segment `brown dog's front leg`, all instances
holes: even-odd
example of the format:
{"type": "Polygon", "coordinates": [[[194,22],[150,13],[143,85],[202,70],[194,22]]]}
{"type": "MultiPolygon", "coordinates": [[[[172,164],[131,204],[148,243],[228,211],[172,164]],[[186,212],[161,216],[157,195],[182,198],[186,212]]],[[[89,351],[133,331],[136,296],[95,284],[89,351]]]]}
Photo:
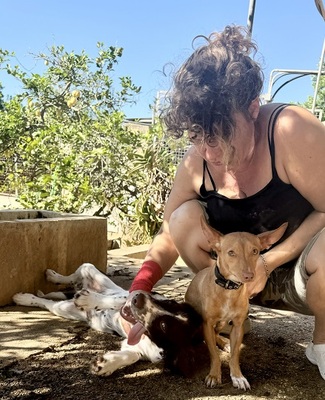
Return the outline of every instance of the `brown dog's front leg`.
{"type": "Polygon", "coordinates": [[[231,355],[229,364],[230,370],[230,374],[232,381],[234,387],[245,390],[250,389],[250,385],[246,378],[242,374],[239,363],[240,347],[242,342],[243,336],[243,322],[238,323],[238,322],[233,321],[233,327],[230,334],[230,339],[231,355]]]}
{"type": "Polygon", "coordinates": [[[207,387],[214,387],[218,384],[221,384],[221,363],[218,351],[216,344],[216,340],[215,331],[212,323],[205,321],[203,325],[203,329],[205,341],[208,347],[209,352],[210,356],[210,373],[206,376],[205,381],[207,387]]]}

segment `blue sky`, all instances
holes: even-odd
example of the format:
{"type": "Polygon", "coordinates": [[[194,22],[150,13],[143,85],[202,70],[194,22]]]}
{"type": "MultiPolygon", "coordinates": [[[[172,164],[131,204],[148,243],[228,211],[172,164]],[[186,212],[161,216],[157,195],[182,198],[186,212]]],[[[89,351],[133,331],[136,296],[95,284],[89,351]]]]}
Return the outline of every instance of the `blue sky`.
{"type": "MultiPolygon", "coordinates": [[[[16,52],[18,63],[31,72],[37,72],[40,67],[30,53],[46,52],[53,45],[64,45],[66,50],[78,52],[84,49],[87,54],[96,55],[96,43],[100,41],[106,44],[124,48],[124,53],[116,70],[115,76],[131,76],[135,84],[142,86],[142,91],[137,97],[137,105],[124,108],[128,117],[151,117],[152,113],[149,105],[153,103],[157,92],[167,90],[170,84],[170,78],[162,73],[165,66],[170,63],[178,67],[192,52],[192,39],[198,35],[208,35],[214,31],[223,29],[225,25],[234,23],[246,26],[249,4],[249,0],[166,0],[162,1],[146,0],[45,0],[0,0],[0,48],[16,52]]],[[[259,44],[259,53],[256,58],[262,63],[265,75],[266,91],[271,69],[317,70],[323,44],[325,23],[315,7],[314,0],[256,0],[255,16],[253,27],[253,39],[259,44]]],[[[313,92],[310,77],[304,77],[285,87],[275,96],[275,101],[291,102],[304,102],[313,92]]],[[[4,94],[14,94],[20,91],[17,83],[9,79],[0,70],[0,80],[5,87],[4,94]]]]}

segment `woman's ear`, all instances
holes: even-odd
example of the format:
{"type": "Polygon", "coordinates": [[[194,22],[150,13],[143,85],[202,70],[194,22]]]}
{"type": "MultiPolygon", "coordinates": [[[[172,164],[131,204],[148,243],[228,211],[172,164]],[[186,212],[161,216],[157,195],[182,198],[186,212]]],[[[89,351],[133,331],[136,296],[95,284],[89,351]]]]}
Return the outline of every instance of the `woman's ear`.
{"type": "Polygon", "coordinates": [[[248,109],[250,115],[253,121],[256,121],[259,113],[260,108],[260,104],[258,96],[257,98],[252,101],[248,109]]]}

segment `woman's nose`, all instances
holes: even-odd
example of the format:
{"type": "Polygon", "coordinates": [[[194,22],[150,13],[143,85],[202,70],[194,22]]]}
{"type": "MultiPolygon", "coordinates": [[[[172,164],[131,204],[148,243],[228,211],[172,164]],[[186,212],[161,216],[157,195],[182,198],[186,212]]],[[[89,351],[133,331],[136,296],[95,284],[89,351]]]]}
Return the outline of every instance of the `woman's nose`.
{"type": "Polygon", "coordinates": [[[200,149],[200,153],[205,160],[213,162],[221,162],[222,160],[222,151],[217,147],[212,147],[207,144],[203,143],[205,144],[202,144],[200,149]]]}

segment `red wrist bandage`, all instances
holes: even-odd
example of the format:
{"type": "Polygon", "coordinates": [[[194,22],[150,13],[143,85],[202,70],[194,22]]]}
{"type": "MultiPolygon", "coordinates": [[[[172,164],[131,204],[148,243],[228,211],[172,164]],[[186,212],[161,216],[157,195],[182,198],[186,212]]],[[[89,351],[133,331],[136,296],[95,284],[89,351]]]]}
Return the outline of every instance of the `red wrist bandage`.
{"type": "Polygon", "coordinates": [[[145,261],[133,281],[129,290],[130,293],[136,290],[142,290],[150,293],[154,285],[161,279],[163,275],[162,270],[158,263],[151,261],[145,261]]]}

